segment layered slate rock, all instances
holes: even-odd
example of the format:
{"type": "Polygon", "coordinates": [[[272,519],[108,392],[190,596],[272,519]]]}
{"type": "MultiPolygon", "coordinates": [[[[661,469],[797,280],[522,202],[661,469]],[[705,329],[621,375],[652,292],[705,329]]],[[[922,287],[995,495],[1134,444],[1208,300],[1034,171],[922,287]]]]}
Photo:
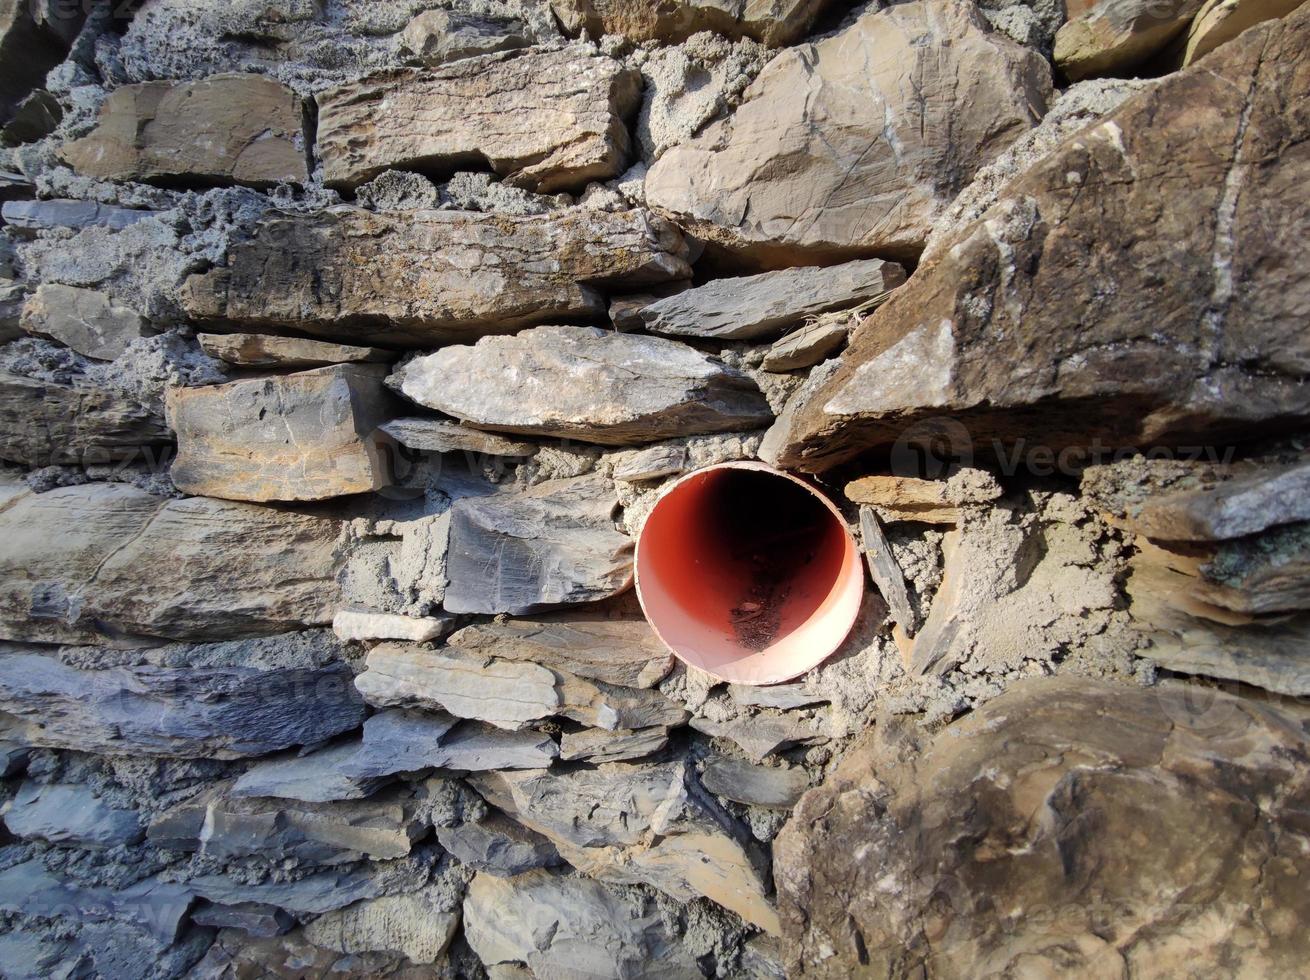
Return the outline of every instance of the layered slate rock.
{"type": "Polygon", "coordinates": [[[303,368],[345,363],[382,362],[391,360],[395,355],[377,348],[352,346],[300,338],[255,334],[200,334],[197,338],[205,352],[214,357],[239,367],[262,368],[303,368]]]}
{"type": "Polygon", "coordinates": [[[382,431],[407,448],[427,452],[462,452],[476,455],[522,457],[534,455],[538,448],[537,444],[508,438],[476,429],[451,420],[415,417],[390,420],[382,426],[382,431]]]}
{"type": "Polygon", "coordinates": [[[583,188],[589,181],[608,179],[623,171],[631,145],[626,123],[640,102],[641,76],[610,58],[578,48],[514,51],[461,60],[434,68],[386,72],[318,94],[317,149],[329,187],[352,188],[391,168],[451,173],[473,160],[483,160],[512,184],[544,193],[583,188]]]}
{"type": "Polygon", "coordinates": [[[6,201],[0,208],[0,213],[7,228],[29,237],[40,231],[51,229],[67,229],[79,231],[93,226],[119,231],[141,220],[154,217],[156,212],[149,210],[133,209],[74,199],[51,199],[27,201],[6,201]]]}
{"type": "Polygon", "coordinates": [[[160,943],[167,945],[175,941],[194,896],[187,886],[147,877],[124,887],[84,885],[73,879],[57,875],[46,869],[39,858],[12,865],[0,874],[0,910],[10,913],[47,918],[71,917],[82,923],[110,922],[133,927],[151,935],[160,943]]]}
{"type": "Polygon", "coordinates": [[[479,822],[466,822],[454,827],[435,827],[435,833],[443,848],[464,865],[498,877],[512,877],[539,868],[557,866],[563,862],[554,846],[543,836],[522,826],[493,810],[479,822]]]}
{"type": "Polygon", "coordinates": [[[108,180],[134,180],[201,185],[233,183],[265,188],[282,182],[304,183],[307,178],[307,151],[303,107],[298,96],[288,87],[262,75],[233,73],[187,82],[151,81],[112,90],[101,109],[96,128],[89,135],[66,144],[59,153],[81,175],[108,180]]]}
{"type": "Polygon", "coordinates": [[[449,347],[407,363],[393,375],[391,383],[410,400],[465,420],[470,424],[500,432],[560,436],[603,445],[634,445],[672,436],[751,429],[768,423],[773,415],[750,377],[682,344],[661,338],[615,333],[588,327],[544,326],[509,337],[488,337],[471,346],[449,347]]]}
{"type": "Polygon", "coordinates": [[[126,659],[107,651],[90,651],[75,665],[52,655],[15,649],[0,653],[0,709],[14,721],[16,737],[27,744],[110,754],[228,759],[262,755],[297,745],[313,745],[361,725],[365,712],[364,702],[351,685],[351,672],[332,645],[294,637],[218,644],[209,647],[167,646],[126,659]]]}
{"type": "Polygon", "coordinates": [[[520,969],[535,977],[590,976],[646,978],[699,975],[698,963],[678,943],[676,937],[658,916],[640,914],[600,882],[556,872],[537,870],[506,879],[480,873],[471,881],[463,906],[466,938],[471,948],[494,975],[520,969]]]}
{"type": "Polygon", "coordinates": [[[186,279],[180,299],[188,314],[219,329],[289,330],[348,342],[432,346],[557,320],[604,315],[604,302],[596,287],[642,286],[690,276],[687,246],[674,225],[636,210],[614,213],[579,208],[554,214],[521,216],[457,211],[420,211],[401,215],[344,207],[307,215],[278,215],[259,222],[250,238],[230,246],[225,266],[186,279]]]}
{"type": "Polygon", "coordinates": [[[484,773],[469,777],[476,789],[491,803],[521,823],[551,839],[569,864],[595,878],[621,884],[647,883],[686,903],[699,896],[710,898],[768,932],[778,931],[777,915],[764,893],[764,883],[729,817],[698,789],[684,761],[647,765],[615,763],[569,772],[484,773]]]}
{"type": "Polygon", "coordinates": [[[337,604],[334,549],[339,523],[325,518],[205,498],[163,499],[124,484],[102,483],[56,489],[43,494],[19,493],[0,508],[0,535],[9,545],[0,556],[0,638],[58,643],[92,643],[146,637],[173,639],[214,639],[265,634],[328,623],[337,604]]]}
{"type": "Polygon", "coordinates": [[[53,284],[41,284],[26,301],[22,315],[22,326],[26,332],[55,340],[89,358],[110,361],[121,355],[132,341],[148,335],[148,321],[134,310],[114,303],[108,295],[100,291],[53,284]]]}
{"type": "Polygon", "coordinates": [[[12,833],[25,838],[38,838],[54,843],[96,848],[104,848],[138,843],[145,835],[142,817],[134,810],[115,807],[95,794],[90,787],[78,784],[40,784],[29,780],[24,782],[2,813],[4,824],[12,833]]]}
{"type": "Polygon", "coordinates": [[[553,607],[597,601],[625,591],[632,583],[632,540],[614,528],[613,516],[618,502],[612,484],[594,475],[549,481],[526,490],[457,500],[451,509],[444,608],[453,613],[505,613],[521,615],[553,607]]]}
{"type": "Polygon", "coordinates": [[[604,34],[621,35],[633,41],[657,40],[668,43],[678,43],[699,32],[712,31],[730,38],[749,37],[773,47],[790,45],[801,39],[816,17],[826,5],[827,0],[679,0],[654,4],[643,0],[550,0],[550,6],[567,32],[575,36],[584,32],[598,41],[604,34]]]}
{"type": "Polygon", "coordinates": [[[667,151],[651,168],[645,182],[646,200],[707,241],[769,268],[858,255],[913,256],[923,249],[934,219],[976,173],[1041,118],[1051,91],[1050,69],[1039,55],[993,34],[972,2],[920,0],[868,11],[839,35],[783,52],[771,61],[745,92],[743,102],[731,117],[712,124],[693,140],[667,151]]]}
{"type": "Polygon", "coordinates": [[[730,340],[755,340],[778,337],[785,329],[813,316],[851,306],[869,306],[906,281],[903,267],[871,258],[825,268],[809,267],[781,270],[747,277],[718,279],[655,302],[641,309],[638,314],[645,328],[653,333],[730,340]]]}
{"type": "Polygon", "coordinates": [[[1145,689],[1080,678],[1024,680],[934,738],[918,745],[913,725],[879,726],[853,749],[823,786],[807,793],[775,844],[775,872],[791,976],[905,975],[924,970],[954,976],[1013,973],[1186,975],[1199,965],[1223,963],[1225,973],[1295,974],[1303,957],[1303,939],[1285,915],[1307,872],[1301,815],[1309,798],[1305,709],[1172,682],[1145,689]]]}
{"type": "Polygon", "coordinates": [[[1269,434],[1270,428],[1310,417],[1310,391],[1303,382],[1310,346],[1299,324],[1310,297],[1306,280],[1290,271],[1310,228],[1310,203],[1290,189],[1304,185],[1310,166],[1303,154],[1281,152],[1310,133],[1310,118],[1291,110],[1310,75],[1310,10],[1254,29],[1190,68],[1129,99],[1106,121],[1073,137],[1017,179],[985,217],[963,229],[884,306],[858,328],[839,368],[792,418],[780,464],[818,471],[864,451],[926,436],[932,417],[952,415],[968,434],[956,453],[1009,445],[1019,437],[1056,451],[1096,444],[1119,446],[1185,445],[1269,434]]]}
{"type": "Polygon", "coordinates": [[[220,385],[169,389],[166,400],[167,418],[177,435],[178,452],[171,471],[172,482],[184,492],[238,500],[313,500],[378,490],[391,480],[390,440],[378,428],[392,413],[391,396],[382,385],[387,366],[347,364],[220,385]]]}
{"type": "Polygon", "coordinates": [[[1068,6],[1069,19],[1055,35],[1054,63],[1068,78],[1074,81],[1097,75],[1124,74],[1165,49],[1186,30],[1204,4],[1204,0],[1173,0],[1167,3],[1156,3],[1151,0],[1078,0],[1068,6]]]}

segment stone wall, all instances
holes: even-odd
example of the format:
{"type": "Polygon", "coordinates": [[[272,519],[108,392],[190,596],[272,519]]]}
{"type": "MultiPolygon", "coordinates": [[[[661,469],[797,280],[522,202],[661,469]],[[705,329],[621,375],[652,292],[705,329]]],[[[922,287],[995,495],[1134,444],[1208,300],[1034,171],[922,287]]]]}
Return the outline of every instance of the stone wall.
{"type": "Polygon", "coordinates": [[[1310,615],[1309,292],[1302,253],[1310,230],[1310,10],[1285,2],[986,1],[712,0],[148,0],[135,4],[0,0],[0,971],[4,977],[678,977],[1296,974],[1305,958],[1297,881],[1305,876],[1310,615]],[[633,592],[633,543],[662,486],[695,468],[745,458],[802,473],[836,502],[867,551],[870,580],[858,623],[837,652],[793,683],[731,686],[676,661],[647,626],[633,592]]]}

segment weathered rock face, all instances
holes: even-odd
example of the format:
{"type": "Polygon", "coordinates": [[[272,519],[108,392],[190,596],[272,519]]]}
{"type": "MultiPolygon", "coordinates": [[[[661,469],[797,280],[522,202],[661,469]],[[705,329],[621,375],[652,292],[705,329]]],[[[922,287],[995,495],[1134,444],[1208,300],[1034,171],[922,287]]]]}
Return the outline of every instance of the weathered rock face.
{"type": "Polygon", "coordinates": [[[777,841],[775,872],[792,976],[892,975],[927,968],[949,975],[995,974],[1017,969],[1100,975],[1140,969],[1164,975],[1222,961],[1236,972],[1295,972],[1301,940],[1283,911],[1306,871],[1297,815],[1308,797],[1305,732],[1310,719],[1301,708],[1261,703],[1211,690],[1197,702],[1197,689],[1168,683],[1144,691],[1078,678],[1024,681],[922,747],[888,736],[854,750],[825,785],[808,793],[777,841]]]}
{"type": "Polygon", "coordinates": [[[16,108],[32,89],[42,84],[48,71],[62,61],[85,18],[86,13],[81,7],[63,8],[46,0],[0,0],[0,122],[8,121],[16,108]]]}
{"type": "Polygon", "coordinates": [[[838,370],[793,418],[781,464],[817,471],[872,448],[890,446],[916,423],[946,413],[962,421],[974,448],[1024,437],[1057,451],[1070,446],[1171,444],[1259,435],[1310,415],[1310,395],[1302,381],[1310,351],[1297,319],[1309,301],[1306,284],[1288,271],[1310,225],[1310,205],[1286,189],[1303,183],[1307,164],[1300,155],[1273,151],[1310,130],[1310,118],[1288,110],[1310,74],[1310,11],[1253,30],[1210,55],[1205,64],[1168,78],[1131,99],[1102,124],[1071,139],[1012,184],[999,204],[960,233],[859,329],[838,370]],[[1174,192],[1179,166],[1187,168],[1187,185],[1174,192]]]}
{"type": "Polygon", "coordinates": [[[426,65],[433,66],[458,60],[527,46],[529,42],[522,22],[479,16],[470,13],[437,9],[422,11],[411,20],[401,35],[401,47],[418,61],[426,65]]]}
{"type": "Polygon", "coordinates": [[[34,837],[58,844],[72,844],[97,848],[139,843],[145,832],[139,814],[133,810],[114,807],[95,795],[89,787],[72,784],[41,784],[25,781],[3,812],[3,821],[10,831],[22,837],[34,837]]]}
{"type": "Polygon", "coordinates": [[[647,330],[652,333],[732,340],[752,340],[776,337],[787,328],[817,314],[852,306],[869,306],[906,281],[903,267],[871,258],[827,268],[810,267],[777,271],[746,277],[720,279],[652,303],[637,312],[647,330]]]}
{"type": "Polygon", "coordinates": [[[621,35],[633,41],[654,40],[676,43],[702,31],[713,31],[728,37],[750,37],[774,47],[786,46],[798,41],[825,5],[827,0],[680,0],[654,4],[640,0],[550,0],[551,8],[569,33],[575,35],[585,32],[597,40],[606,34],[621,35]]]}
{"type": "Polygon", "coordinates": [[[441,895],[440,889],[432,888],[404,895],[385,896],[360,902],[343,909],[331,911],[305,926],[304,937],[316,946],[350,954],[377,951],[399,952],[415,964],[434,963],[441,957],[453,938],[460,922],[459,909],[441,895]]]}
{"type": "Polygon", "coordinates": [[[80,174],[101,179],[201,184],[242,184],[261,188],[285,182],[304,183],[307,173],[303,106],[293,91],[271,79],[249,74],[225,74],[194,82],[150,82],[116,88],[104,103],[95,131],[64,146],[61,157],[80,174]]]}
{"type": "Polygon", "coordinates": [[[1054,50],[1055,65],[1073,81],[1101,74],[1125,73],[1163,50],[1186,29],[1203,5],[1204,0],[1170,0],[1156,4],[1148,0],[1077,0],[1069,5],[1069,20],[1057,32],[1054,50]]]}
{"type": "Polygon", "coordinates": [[[147,320],[131,309],[113,303],[109,296],[99,291],[52,284],[41,284],[27,300],[23,308],[22,325],[26,332],[56,340],[83,355],[94,359],[112,361],[125,351],[130,342],[147,334],[147,320]]]}
{"type": "Polygon", "coordinates": [[[1305,0],[1205,0],[1187,29],[1182,45],[1181,64],[1187,67],[1222,44],[1234,39],[1250,28],[1267,20],[1287,16],[1302,4],[1305,0]]]}
{"type": "Polygon", "coordinates": [[[652,166],[644,184],[649,204],[672,215],[701,238],[760,264],[773,267],[856,255],[913,256],[923,249],[934,217],[984,165],[1041,117],[1051,90],[1049,70],[1041,57],[991,33],[973,3],[921,1],[868,11],[839,35],[779,54],[753,82],[736,112],[687,144],[669,150],[652,166]]]}
{"type": "Polygon", "coordinates": [[[299,338],[254,334],[200,334],[197,338],[203,350],[210,355],[231,364],[242,367],[305,368],[344,363],[382,362],[391,360],[395,355],[377,348],[351,346],[299,338]]]}
{"type": "Polygon", "coordinates": [[[536,328],[507,338],[486,338],[472,347],[451,347],[411,361],[394,374],[391,383],[410,400],[455,416],[477,426],[503,432],[561,436],[604,445],[631,445],[676,435],[749,429],[765,424],[772,416],[754,383],[747,376],[677,342],[649,337],[611,333],[595,328],[552,326],[536,328]]]}
{"type": "Polygon", "coordinates": [[[318,96],[318,151],[323,161],[325,182],[334,187],[354,187],[390,168],[421,169],[452,172],[471,159],[482,159],[512,184],[541,192],[580,189],[589,181],[610,178],[623,171],[630,146],[625,120],[635,111],[640,95],[640,76],[609,58],[580,49],[514,51],[463,60],[435,68],[387,73],[333,89],[318,96]]]}
{"type": "Polygon", "coordinates": [[[238,500],[314,500],[376,490],[388,484],[391,478],[390,441],[378,428],[392,413],[392,399],[381,383],[388,370],[384,365],[349,365],[325,367],[288,375],[240,381],[224,385],[169,389],[166,405],[168,421],[178,438],[178,453],[170,473],[174,484],[184,492],[238,500]]]}
{"type": "Polygon", "coordinates": [[[140,658],[147,662],[119,666],[123,658],[104,652],[90,667],[75,666],[54,656],[14,648],[0,654],[0,709],[15,722],[17,738],[27,744],[102,753],[172,757],[235,758],[261,755],[292,746],[315,744],[361,725],[365,711],[346,664],[334,658],[334,647],[295,637],[217,644],[210,647],[163,647],[140,658]],[[279,705],[278,712],[267,711],[271,699],[279,705]]]}
{"type": "Polygon", "coordinates": [[[450,420],[430,418],[404,418],[390,421],[382,426],[382,430],[401,444],[409,448],[426,452],[458,452],[486,456],[526,457],[536,454],[538,447],[536,443],[510,439],[496,434],[482,431],[450,420]]]}
{"type": "Polygon", "coordinates": [[[444,608],[455,613],[504,613],[522,615],[553,607],[597,601],[625,591],[632,585],[632,539],[615,529],[613,517],[618,502],[611,484],[591,475],[576,478],[548,481],[526,491],[458,500],[451,509],[444,608]]]}
{"type": "Polygon", "coordinates": [[[554,846],[543,836],[525,828],[501,814],[493,812],[479,822],[466,822],[454,827],[436,827],[436,834],[443,848],[468,867],[499,877],[511,877],[539,868],[555,866],[563,863],[554,846]]]}
{"type": "Polygon", "coordinates": [[[155,215],[154,211],[120,207],[88,201],[55,199],[34,201],[5,201],[0,209],[5,225],[16,232],[29,236],[43,230],[62,228],[80,230],[90,227],[100,227],[119,230],[155,215]]]}
{"type": "Polygon", "coordinates": [[[191,277],[183,284],[181,301],[191,316],[217,325],[233,324],[265,330],[283,328],[345,341],[425,346],[514,331],[532,324],[603,314],[604,304],[593,285],[635,286],[688,277],[687,246],[673,225],[639,211],[612,213],[581,209],[548,216],[515,216],[452,211],[422,211],[402,216],[342,208],[311,215],[273,217],[258,224],[253,237],[230,248],[226,267],[191,277]]]}
{"type": "Polygon", "coordinates": [[[202,498],[166,500],[126,485],[104,483],[63,488],[41,494],[21,493],[0,507],[0,538],[9,543],[0,556],[0,638],[41,642],[92,643],[143,637],[210,639],[275,632],[330,622],[336,603],[334,548],[336,521],[289,512],[202,498]]]}

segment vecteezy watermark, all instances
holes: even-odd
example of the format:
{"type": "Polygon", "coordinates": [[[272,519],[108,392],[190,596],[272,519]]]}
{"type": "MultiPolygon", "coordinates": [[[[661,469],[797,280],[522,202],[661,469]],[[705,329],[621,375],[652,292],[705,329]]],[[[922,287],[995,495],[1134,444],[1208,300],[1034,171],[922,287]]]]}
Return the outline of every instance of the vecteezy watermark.
{"type": "Polygon", "coordinates": [[[902,431],[890,450],[890,468],[893,475],[929,479],[946,479],[963,469],[973,467],[977,460],[985,460],[987,467],[1006,477],[1023,472],[1039,477],[1062,476],[1079,477],[1087,467],[1119,462],[1135,458],[1228,464],[1236,454],[1236,446],[1192,445],[1110,445],[1097,435],[1089,443],[1056,447],[1020,436],[1008,440],[993,436],[976,442],[965,422],[953,417],[944,416],[915,421],[902,431]]]}

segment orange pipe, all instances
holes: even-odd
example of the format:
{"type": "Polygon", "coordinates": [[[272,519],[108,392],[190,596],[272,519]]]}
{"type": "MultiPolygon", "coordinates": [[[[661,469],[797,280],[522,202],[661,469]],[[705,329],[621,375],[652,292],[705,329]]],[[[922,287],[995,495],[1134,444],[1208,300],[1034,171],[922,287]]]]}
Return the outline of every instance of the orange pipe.
{"type": "Polygon", "coordinates": [[[663,490],[643,527],[636,544],[636,588],[645,616],[664,644],[683,661],[727,682],[760,685],[791,680],[817,665],[839,647],[855,623],[863,597],[864,571],[858,547],[839,511],[827,498],[799,479],[761,463],[737,462],[712,466],[682,477],[663,490]]]}

